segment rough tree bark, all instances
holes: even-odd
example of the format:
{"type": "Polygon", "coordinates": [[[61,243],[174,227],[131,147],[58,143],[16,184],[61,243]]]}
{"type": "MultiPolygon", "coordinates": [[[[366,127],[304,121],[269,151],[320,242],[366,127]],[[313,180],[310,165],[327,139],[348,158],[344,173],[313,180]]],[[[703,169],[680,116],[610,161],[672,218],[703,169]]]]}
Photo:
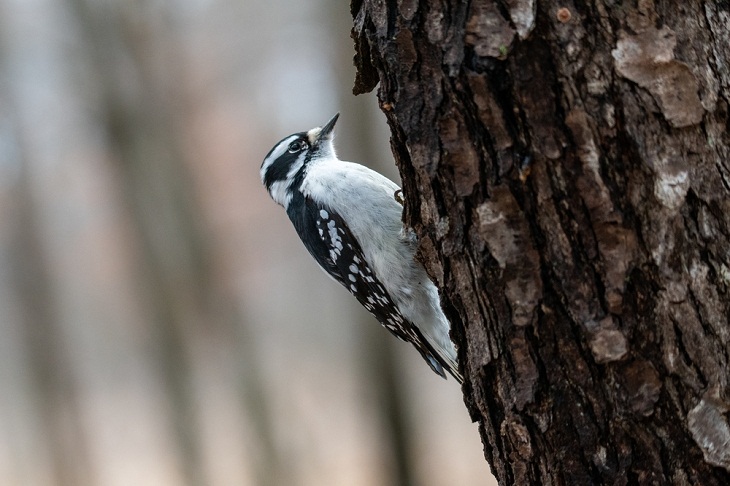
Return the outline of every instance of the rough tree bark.
{"type": "Polygon", "coordinates": [[[355,93],[370,91],[379,83],[378,99],[392,129],[392,146],[402,177],[406,202],[404,220],[421,235],[421,258],[440,287],[465,376],[464,398],[473,419],[479,423],[487,457],[500,484],[730,484],[730,321],[730,116],[730,4],[726,1],[513,0],[454,2],[441,0],[352,0],[357,69],[355,93]]]}

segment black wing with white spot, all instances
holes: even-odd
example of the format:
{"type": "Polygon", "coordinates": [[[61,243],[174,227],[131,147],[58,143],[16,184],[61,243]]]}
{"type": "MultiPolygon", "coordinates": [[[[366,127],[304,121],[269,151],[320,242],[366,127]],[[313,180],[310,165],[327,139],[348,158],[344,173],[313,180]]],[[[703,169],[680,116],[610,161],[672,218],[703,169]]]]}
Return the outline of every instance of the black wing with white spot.
{"type": "Polygon", "coordinates": [[[367,310],[375,316],[382,325],[397,337],[413,344],[436,373],[445,377],[442,363],[417,328],[403,317],[385,289],[365,260],[361,247],[342,218],[299,193],[293,198],[303,198],[300,203],[289,205],[288,214],[306,248],[322,268],[337,281],[347,288],[367,310]]]}

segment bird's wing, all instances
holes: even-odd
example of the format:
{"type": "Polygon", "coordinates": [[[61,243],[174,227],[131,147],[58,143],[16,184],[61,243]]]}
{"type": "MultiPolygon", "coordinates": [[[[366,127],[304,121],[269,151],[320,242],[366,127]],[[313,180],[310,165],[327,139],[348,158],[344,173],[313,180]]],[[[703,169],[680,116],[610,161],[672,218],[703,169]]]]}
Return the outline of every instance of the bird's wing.
{"type": "Polygon", "coordinates": [[[361,246],[348,227],[344,220],[332,211],[309,198],[299,194],[294,197],[303,197],[302,204],[290,204],[288,213],[305,247],[326,273],[348,289],[367,310],[376,317],[381,324],[397,337],[414,345],[433,370],[444,378],[444,364],[417,327],[403,317],[385,289],[366,261],[361,246]]]}

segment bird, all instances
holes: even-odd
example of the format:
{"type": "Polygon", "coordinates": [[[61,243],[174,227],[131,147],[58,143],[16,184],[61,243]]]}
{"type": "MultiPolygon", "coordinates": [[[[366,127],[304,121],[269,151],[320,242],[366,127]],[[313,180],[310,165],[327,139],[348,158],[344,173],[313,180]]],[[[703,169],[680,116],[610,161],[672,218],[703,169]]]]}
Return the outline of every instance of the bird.
{"type": "Polygon", "coordinates": [[[399,186],[379,173],[363,165],[340,160],[334,148],[334,128],[339,116],[338,112],[323,126],[292,134],[279,141],[266,155],[260,169],[261,180],[272,199],[284,209],[306,249],[328,276],[343,286],[391,333],[414,346],[435,373],[446,379],[445,369],[461,384],[463,379],[458,367],[456,348],[449,337],[450,325],[441,308],[438,290],[420,263],[415,258],[418,242],[415,232],[402,223],[403,206],[398,197],[400,190],[399,186]]]}

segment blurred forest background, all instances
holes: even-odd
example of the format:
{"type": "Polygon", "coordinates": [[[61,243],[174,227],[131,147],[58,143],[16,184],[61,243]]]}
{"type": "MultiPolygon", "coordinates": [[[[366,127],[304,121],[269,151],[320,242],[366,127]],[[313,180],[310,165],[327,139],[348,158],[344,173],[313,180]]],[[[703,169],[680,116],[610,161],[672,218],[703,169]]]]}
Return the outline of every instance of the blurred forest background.
{"type": "Polygon", "coordinates": [[[259,181],[259,165],[273,144],[290,133],[320,125],[339,110],[337,149],[343,159],[362,161],[396,179],[385,121],[373,96],[354,98],[350,93],[354,72],[347,0],[248,1],[244,0],[0,0],[0,486],[169,485],[493,485],[475,426],[470,422],[456,381],[437,378],[412,348],[393,339],[342,289],[321,272],[299,242],[283,210],[271,201],[259,181]]]}

